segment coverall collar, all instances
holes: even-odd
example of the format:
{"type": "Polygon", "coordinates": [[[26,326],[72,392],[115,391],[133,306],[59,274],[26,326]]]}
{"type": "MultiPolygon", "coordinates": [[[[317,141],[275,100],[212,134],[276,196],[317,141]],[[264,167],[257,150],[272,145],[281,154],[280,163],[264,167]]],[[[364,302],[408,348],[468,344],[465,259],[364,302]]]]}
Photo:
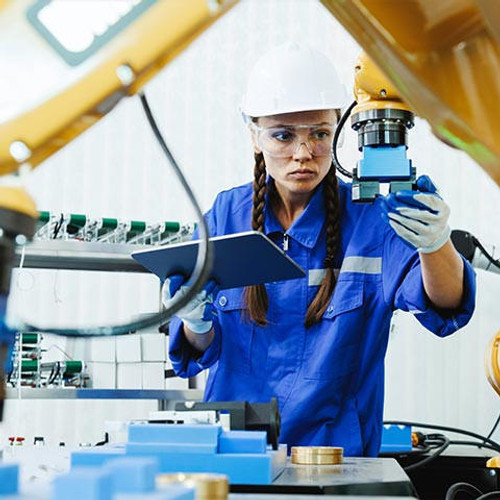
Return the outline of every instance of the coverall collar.
{"type": "MultiPolygon", "coordinates": [[[[323,183],[321,183],[316,190],[305,209],[298,218],[286,232],[292,238],[308,248],[313,248],[316,244],[325,221],[325,214],[323,196],[323,183]]],[[[266,235],[277,232],[284,233],[284,230],[280,223],[277,219],[267,200],[266,201],[264,230],[266,235]]]]}

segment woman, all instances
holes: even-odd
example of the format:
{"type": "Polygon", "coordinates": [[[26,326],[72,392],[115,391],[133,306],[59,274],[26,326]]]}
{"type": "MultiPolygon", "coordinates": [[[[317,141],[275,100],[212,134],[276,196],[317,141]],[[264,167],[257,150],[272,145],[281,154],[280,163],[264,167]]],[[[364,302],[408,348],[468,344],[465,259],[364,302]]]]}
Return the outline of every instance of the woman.
{"type": "MultiPolygon", "coordinates": [[[[307,278],[218,292],[212,283],[170,323],[170,356],[177,375],[189,377],[206,368],[211,368],[204,399],[209,400],[267,401],[277,396],[282,417],[281,442],[291,445],[343,445],[345,455],[378,455],[382,426],[385,354],[391,317],[395,308],[412,312],[421,323],[438,336],[447,336],[468,322],[474,307],[475,283],[473,270],[456,252],[449,239],[448,208],[426,176],[418,180],[419,191],[393,194],[372,204],[352,204],[350,186],[336,178],[331,156],[331,146],[340,108],[346,104],[346,95],[328,58],[309,48],[289,43],[270,52],[258,62],[250,77],[242,109],[248,124],[255,152],[254,182],[220,193],[206,217],[212,236],[252,230],[262,231],[279,245],[307,272],[307,278]]],[[[165,283],[163,291],[166,305],[187,288],[181,276],[171,276],[165,283]]]]}

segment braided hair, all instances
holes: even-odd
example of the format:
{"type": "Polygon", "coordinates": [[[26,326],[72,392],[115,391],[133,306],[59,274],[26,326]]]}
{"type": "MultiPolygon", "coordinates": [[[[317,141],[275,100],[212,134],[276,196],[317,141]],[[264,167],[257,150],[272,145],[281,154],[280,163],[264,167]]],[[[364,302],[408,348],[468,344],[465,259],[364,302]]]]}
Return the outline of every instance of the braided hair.
{"type": "Polygon", "coordinates": [[[324,188],[323,192],[326,217],[326,256],[324,262],[324,266],[326,271],[318,292],[309,306],[306,315],[305,324],[306,328],[320,321],[327,307],[333,292],[335,286],[334,263],[335,256],[340,246],[340,205],[338,189],[338,182],[335,171],[335,166],[332,164],[324,180],[324,188]]]}
{"type": "MultiPolygon", "coordinates": [[[[266,170],[263,153],[255,153],[255,158],[253,190],[252,230],[264,232],[264,211],[266,192],[267,187],[266,182],[266,170]]],[[[248,314],[253,321],[260,326],[267,326],[266,314],[268,307],[268,298],[266,289],[264,284],[245,287],[245,302],[248,314]]]]}
{"type": "MultiPolygon", "coordinates": [[[[324,203],[326,215],[326,230],[327,240],[326,244],[327,250],[324,262],[326,272],[316,295],[307,309],[305,323],[306,328],[320,321],[328,305],[335,286],[335,277],[333,269],[335,256],[340,246],[340,206],[338,190],[338,183],[333,162],[324,180],[324,203]]],[[[266,168],[263,153],[255,153],[255,160],[253,190],[252,228],[257,231],[264,232],[264,209],[266,198],[266,191],[268,187],[266,183],[266,168]]],[[[248,316],[259,326],[267,326],[266,314],[268,307],[268,297],[266,287],[262,284],[245,287],[245,302],[248,316]]]]}

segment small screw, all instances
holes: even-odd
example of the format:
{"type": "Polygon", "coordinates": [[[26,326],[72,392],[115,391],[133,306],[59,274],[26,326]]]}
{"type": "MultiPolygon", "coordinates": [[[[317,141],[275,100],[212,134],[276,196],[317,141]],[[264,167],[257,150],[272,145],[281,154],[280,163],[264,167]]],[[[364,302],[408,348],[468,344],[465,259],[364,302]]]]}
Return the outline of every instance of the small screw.
{"type": "Polygon", "coordinates": [[[32,153],[28,146],[24,142],[20,141],[15,141],[10,144],[9,151],[12,157],[18,162],[24,162],[30,157],[32,153]]]}
{"type": "Polygon", "coordinates": [[[20,234],[16,236],[15,241],[17,245],[22,246],[26,244],[27,243],[27,239],[25,235],[20,234]]]}
{"type": "Polygon", "coordinates": [[[116,70],[116,74],[123,85],[127,86],[131,84],[135,80],[135,76],[134,72],[130,66],[126,64],[124,64],[119,66],[116,70]]]}

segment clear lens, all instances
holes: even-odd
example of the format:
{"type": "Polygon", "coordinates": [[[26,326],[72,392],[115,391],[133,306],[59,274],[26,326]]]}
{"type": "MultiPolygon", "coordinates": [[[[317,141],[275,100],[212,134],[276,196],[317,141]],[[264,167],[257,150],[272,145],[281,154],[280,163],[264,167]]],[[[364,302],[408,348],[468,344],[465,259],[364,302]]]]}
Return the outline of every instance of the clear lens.
{"type": "Polygon", "coordinates": [[[267,128],[254,126],[258,134],[258,142],[261,149],[271,156],[280,157],[292,157],[303,143],[307,148],[312,156],[330,156],[334,133],[334,126],[330,124],[324,125],[303,125],[272,127],[267,128]]]}

